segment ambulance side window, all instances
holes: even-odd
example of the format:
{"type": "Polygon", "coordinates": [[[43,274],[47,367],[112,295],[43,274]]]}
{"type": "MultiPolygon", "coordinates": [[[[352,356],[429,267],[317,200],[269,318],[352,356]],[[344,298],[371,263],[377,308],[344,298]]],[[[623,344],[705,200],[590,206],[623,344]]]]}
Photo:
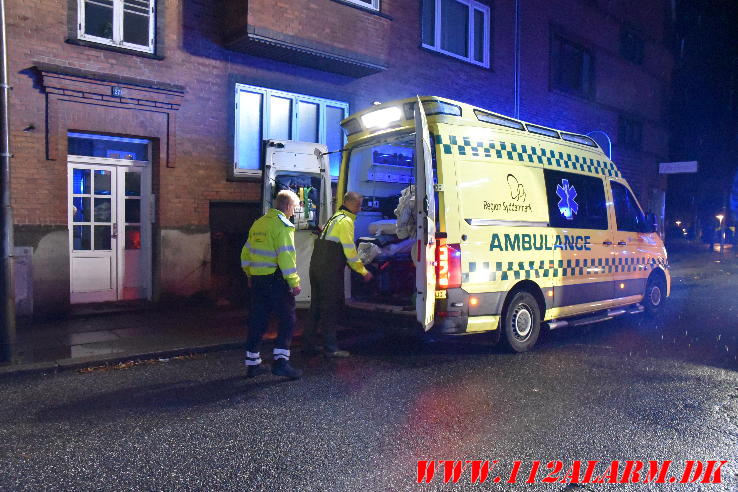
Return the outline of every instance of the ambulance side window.
{"type": "Polygon", "coordinates": [[[611,181],[611,186],[616,217],[617,230],[621,231],[638,232],[648,232],[645,216],[641,210],[632,194],[626,187],[619,183],[611,181]]]}
{"type": "Polygon", "coordinates": [[[601,178],[565,172],[549,170],[544,170],[544,174],[549,208],[549,222],[551,227],[604,230],[608,230],[607,210],[604,189],[604,182],[601,178]]]}

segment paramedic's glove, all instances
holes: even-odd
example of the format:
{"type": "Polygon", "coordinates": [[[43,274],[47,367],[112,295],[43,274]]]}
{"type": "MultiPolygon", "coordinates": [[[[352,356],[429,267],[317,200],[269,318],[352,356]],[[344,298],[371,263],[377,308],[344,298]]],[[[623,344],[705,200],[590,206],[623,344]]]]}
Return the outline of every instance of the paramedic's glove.
{"type": "Polygon", "coordinates": [[[367,272],[363,277],[364,282],[366,283],[370,282],[373,278],[373,274],[367,270],[367,272]]]}
{"type": "Polygon", "coordinates": [[[294,297],[298,296],[300,294],[301,290],[300,286],[294,286],[296,287],[291,287],[290,290],[291,295],[294,297]]]}

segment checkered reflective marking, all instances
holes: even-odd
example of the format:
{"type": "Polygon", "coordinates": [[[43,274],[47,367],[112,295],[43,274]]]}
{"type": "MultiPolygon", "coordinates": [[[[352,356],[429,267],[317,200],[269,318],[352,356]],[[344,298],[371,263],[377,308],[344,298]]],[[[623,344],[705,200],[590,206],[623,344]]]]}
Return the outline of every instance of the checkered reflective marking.
{"type": "Polygon", "coordinates": [[[612,162],[589,158],[575,154],[559,152],[541,147],[490,140],[486,142],[480,141],[472,143],[469,137],[446,136],[447,142],[444,142],[444,135],[435,135],[436,145],[440,147],[444,154],[452,154],[454,149],[462,156],[470,155],[476,157],[493,158],[506,158],[513,161],[524,162],[562,169],[568,169],[614,177],[621,177],[621,173],[612,162]]]}
{"type": "Polygon", "coordinates": [[[494,262],[469,262],[467,266],[468,270],[462,273],[462,283],[474,282],[516,280],[538,278],[551,278],[584,276],[652,270],[660,265],[665,267],[666,263],[663,258],[655,258],[639,257],[621,258],[604,258],[553,260],[545,260],[494,262]]]}

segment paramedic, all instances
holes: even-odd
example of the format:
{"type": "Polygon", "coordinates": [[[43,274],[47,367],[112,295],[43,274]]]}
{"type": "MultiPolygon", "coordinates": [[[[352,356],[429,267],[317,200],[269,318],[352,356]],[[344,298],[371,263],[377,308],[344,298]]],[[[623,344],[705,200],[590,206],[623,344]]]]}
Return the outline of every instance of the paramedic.
{"type": "Polygon", "coordinates": [[[278,193],[274,201],[274,207],[254,223],[249,231],[248,238],[241,252],[241,264],[249,279],[251,304],[245,363],[247,367],[247,377],[254,377],[267,372],[269,368],[261,363],[259,346],[268,326],[271,313],[276,312],[279,322],[278,334],[273,352],[274,363],[271,370],[274,375],[295,379],[302,375],[302,371],[294,368],[289,363],[291,342],[295,326],[295,298],[301,291],[296,265],[296,253],[294,245],[294,234],[295,226],[289,220],[299,202],[298,196],[293,191],[283,190],[278,193]]]}
{"type": "Polygon", "coordinates": [[[346,264],[357,273],[363,276],[365,282],[371,281],[372,275],[364,266],[359,257],[355,246],[354,235],[356,215],[361,209],[363,197],[360,193],[350,191],[345,194],[342,205],[326,224],[314,245],[309,271],[312,297],[309,318],[304,335],[305,351],[314,352],[319,350],[317,337],[319,330],[322,335],[323,350],[326,357],[349,357],[349,352],[338,348],[336,338],[336,324],[341,315],[344,303],[344,268],[346,264]]]}

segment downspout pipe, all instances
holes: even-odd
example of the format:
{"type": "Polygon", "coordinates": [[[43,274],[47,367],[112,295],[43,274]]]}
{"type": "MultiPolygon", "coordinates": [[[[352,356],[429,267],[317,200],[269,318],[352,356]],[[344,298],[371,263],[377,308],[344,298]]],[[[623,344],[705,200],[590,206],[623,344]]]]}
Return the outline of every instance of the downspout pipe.
{"type": "Polygon", "coordinates": [[[8,59],[5,8],[5,0],[0,0],[0,105],[0,160],[2,168],[0,190],[2,205],[2,223],[0,227],[2,234],[1,243],[3,267],[0,282],[0,320],[2,324],[0,328],[0,363],[6,362],[13,362],[15,349],[16,328],[15,299],[13,281],[13,249],[14,245],[13,230],[13,224],[10,189],[10,155],[8,104],[10,87],[8,83],[8,59]]]}

